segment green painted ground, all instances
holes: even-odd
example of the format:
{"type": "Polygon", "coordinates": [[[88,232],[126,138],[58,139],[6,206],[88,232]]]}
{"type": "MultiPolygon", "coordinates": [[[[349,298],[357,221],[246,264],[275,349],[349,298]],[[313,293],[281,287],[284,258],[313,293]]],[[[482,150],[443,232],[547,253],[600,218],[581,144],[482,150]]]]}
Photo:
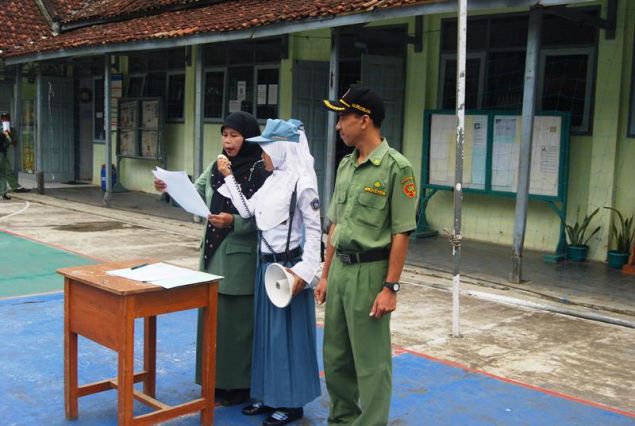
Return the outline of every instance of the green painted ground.
{"type": "Polygon", "coordinates": [[[55,291],[63,289],[63,278],[55,272],[58,268],[95,263],[94,261],[62,250],[4,233],[0,231],[0,297],[18,296],[55,291]]]}

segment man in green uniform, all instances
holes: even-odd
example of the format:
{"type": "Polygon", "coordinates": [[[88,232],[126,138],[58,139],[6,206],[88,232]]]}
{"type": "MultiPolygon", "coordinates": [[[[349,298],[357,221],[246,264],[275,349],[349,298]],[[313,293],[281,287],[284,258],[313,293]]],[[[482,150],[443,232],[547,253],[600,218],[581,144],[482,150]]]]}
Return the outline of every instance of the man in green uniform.
{"type": "Polygon", "coordinates": [[[395,310],[399,281],[408,247],[409,233],[415,229],[416,187],[410,162],[381,138],[380,126],[385,114],[383,102],[373,91],[365,88],[351,88],[337,101],[323,101],[327,108],[338,113],[339,118],[336,128],[345,144],[356,149],[342,160],[338,168],[335,189],[328,212],[328,218],[331,222],[322,277],[316,288],[315,296],[318,303],[327,302],[324,335],[324,360],[326,384],[331,400],[328,421],[330,425],[354,425],[363,426],[386,425],[388,421],[392,386],[392,366],[390,324],[390,313],[395,310]]]}

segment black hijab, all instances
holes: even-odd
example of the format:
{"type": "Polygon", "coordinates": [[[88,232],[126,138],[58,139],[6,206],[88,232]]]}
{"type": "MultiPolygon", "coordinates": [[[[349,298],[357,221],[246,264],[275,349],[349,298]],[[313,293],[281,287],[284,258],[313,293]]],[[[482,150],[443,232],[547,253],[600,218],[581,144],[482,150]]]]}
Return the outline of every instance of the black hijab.
{"type": "MultiPolygon", "coordinates": [[[[268,175],[261,161],[262,150],[258,144],[248,142],[244,140],[239,152],[234,158],[230,158],[232,171],[236,181],[240,184],[242,192],[249,199],[262,185],[268,175]]],[[[227,126],[237,131],[246,139],[260,135],[260,128],[255,118],[249,113],[241,111],[228,115],[221,126],[221,133],[227,126]]],[[[233,214],[238,214],[230,199],[223,196],[216,190],[224,184],[224,176],[219,172],[215,161],[210,178],[210,182],[214,192],[209,206],[211,214],[218,214],[222,212],[233,214]]],[[[204,244],[204,264],[207,269],[209,261],[218,247],[232,229],[226,228],[216,228],[208,221],[204,244]]],[[[227,156],[227,152],[223,149],[223,154],[227,156]]]]}

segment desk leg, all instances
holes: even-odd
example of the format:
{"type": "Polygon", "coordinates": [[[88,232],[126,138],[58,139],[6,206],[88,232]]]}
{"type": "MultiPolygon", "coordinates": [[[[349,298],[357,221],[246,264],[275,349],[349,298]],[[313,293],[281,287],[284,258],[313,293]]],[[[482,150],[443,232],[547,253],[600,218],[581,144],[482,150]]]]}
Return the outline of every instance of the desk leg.
{"type": "Polygon", "coordinates": [[[78,370],[77,366],[78,344],[78,335],[72,332],[70,323],[71,309],[72,286],[69,279],[65,277],[64,290],[64,377],[65,399],[65,412],[67,420],[78,418],[78,370]]]}
{"type": "Polygon", "coordinates": [[[131,425],[133,421],[133,395],[134,373],[134,301],[130,298],[126,298],[125,302],[125,313],[121,332],[122,336],[122,347],[118,354],[118,425],[123,426],[131,425]]]}
{"type": "Polygon", "coordinates": [[[144,369],[146,373],[146,377],[143,388],[144,393],[152,397],[155,397],[156,389],[156,316],[153,316],[144,318],[144,369]]]}
{"type": "Polygon", "coordinates": [[[216,337],[217,315],[217,286],[208,285],[208,301],[207,305],[204,309],[204,322],[202,364],[201,378],[202,396],[207,402],[206,406],[201,413],[201,424],[207,426],[212,425],[214,418],[214,394],[215,382],[216,360],[216,337]]]}

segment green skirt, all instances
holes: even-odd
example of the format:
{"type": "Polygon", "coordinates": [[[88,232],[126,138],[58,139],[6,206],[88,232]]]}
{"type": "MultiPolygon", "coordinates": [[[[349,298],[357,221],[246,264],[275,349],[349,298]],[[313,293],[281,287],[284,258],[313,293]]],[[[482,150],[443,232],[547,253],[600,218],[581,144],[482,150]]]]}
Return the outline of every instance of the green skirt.
{"type": "MultiPolygon", "coordinates": [[[[227,390],[249,388],[252,357],[254,309],[253,295],[242,295],[238,296],[218,294],[216,358],[216,377],[215,388],[227,390]]],[[[199,309],[198,320],[196,364],[196,383],[200,384],[201,364],[202,324],[202,313],[199,309]]]]}

